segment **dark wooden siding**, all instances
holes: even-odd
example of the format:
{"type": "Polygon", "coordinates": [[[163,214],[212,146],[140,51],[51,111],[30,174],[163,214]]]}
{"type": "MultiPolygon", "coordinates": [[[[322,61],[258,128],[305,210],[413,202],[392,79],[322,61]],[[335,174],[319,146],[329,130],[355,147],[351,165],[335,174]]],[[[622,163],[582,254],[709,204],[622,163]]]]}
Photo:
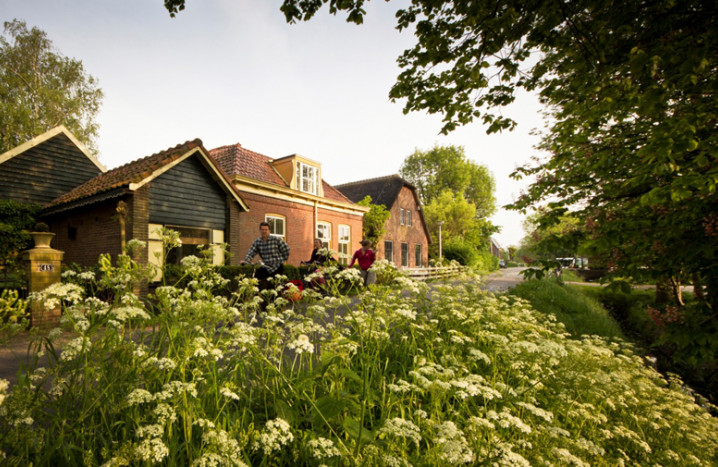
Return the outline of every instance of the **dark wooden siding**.
{"type": "Polygon", "coordinates": [[[197,156],[192,156],[153,180],[150,184],[149,215],[150,223],[165,224],[192,227],[198,227],[224,230],[226,223],[226,194],[209,173],[197,156]]]}
{"type": "Polygon", "coordinates": [[[78,149],[64,133],[58,135],[0,164],[0,199],[12,199],[18,201],[43,205],[100,174],[101,170],[78,149]]]}

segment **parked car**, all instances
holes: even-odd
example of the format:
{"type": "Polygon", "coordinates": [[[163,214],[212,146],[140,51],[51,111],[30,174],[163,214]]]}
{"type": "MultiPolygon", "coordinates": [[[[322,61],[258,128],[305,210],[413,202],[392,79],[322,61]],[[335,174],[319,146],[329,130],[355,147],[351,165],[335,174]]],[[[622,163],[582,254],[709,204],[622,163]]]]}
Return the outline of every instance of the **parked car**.
{"type": "Polygon", "coordinates": [[[499,267],[501,268],[505,268],[507,267],[506,264],[505,260],[501,259],[499,261],[499,267]]]}

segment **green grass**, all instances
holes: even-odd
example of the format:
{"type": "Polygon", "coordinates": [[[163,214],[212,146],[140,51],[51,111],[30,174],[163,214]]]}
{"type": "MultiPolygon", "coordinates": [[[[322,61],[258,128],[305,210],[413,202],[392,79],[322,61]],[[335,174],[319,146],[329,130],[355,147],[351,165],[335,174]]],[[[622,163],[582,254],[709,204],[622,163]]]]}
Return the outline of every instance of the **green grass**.
{"type": "Polygon", "coordinates": [[[564,269],[563,271],[562,269],[562,280],[566,282],[585,282],[584,279],[575,272],[571,270],[564,269]]]}
{"type": "Polygon", "coordinates": [[[535,309],[543,313],[555,315],[559,322],[563,323],[568,331],[574,336],[589,335],[598,335],[610,339],[624,337],[619,325],[596,299],[586,296],[573,287],[562,285],[555,281],[545,280],[533,280],[520,283],[512,289],[511,293],[529,301],[535,309]]]}

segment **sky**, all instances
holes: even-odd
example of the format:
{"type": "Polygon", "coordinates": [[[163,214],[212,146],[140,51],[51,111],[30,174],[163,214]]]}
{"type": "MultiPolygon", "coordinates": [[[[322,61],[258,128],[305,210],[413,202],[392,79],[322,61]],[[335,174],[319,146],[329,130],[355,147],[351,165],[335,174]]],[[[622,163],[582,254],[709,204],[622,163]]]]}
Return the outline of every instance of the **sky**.
{"type": "Polygon", "coordinates": [[[499,208],[512,201],[529,182],[510,180],[509,174],[529,160],[539,139],[531,131],[542,126],[541,107],[534,95],[520,94],[514,104],[501,112],[519,123],[514,131],[488,136],[480,123],[465,126],[445,136],[440,135],[441,116],[422,113],[402,114],[403,102],[392,103],[387,96],[400,70],[395,59],[415,42],[412,33],[396,31],[394,13],[403,2],[368,2],[364,25],[357,26],[327,12],[326,8],[309,22],[289,25],[280,11],[281,0],[187,0],[186,9],[171,19],[161,0],[0,0],[0,20],[20,19],[44,31],[61,54],[81,60],[87,73],[97,78],[105,97],[97,119],[100,126],[98,142],[99,160],[109,169],[199,137],[207,149],[236,143],[274,159],[296,153],[321,163],[323,179],[334,185],[398,173],[404,159],[416,150],[427,150],[437,145],[462,145],[468,158],[489,168],[495,179],[498,210],[491,220],[503,230],[494,236],[503,246],[518,245],[523,235],[521,214],[499,208]]]}

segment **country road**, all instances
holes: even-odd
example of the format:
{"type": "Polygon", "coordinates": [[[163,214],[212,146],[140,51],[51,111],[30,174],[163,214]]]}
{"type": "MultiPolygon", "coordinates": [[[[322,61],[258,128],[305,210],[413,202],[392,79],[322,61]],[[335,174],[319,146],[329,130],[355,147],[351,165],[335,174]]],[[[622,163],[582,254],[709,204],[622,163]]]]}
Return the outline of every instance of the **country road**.
{"type": "Polygon", "coordinates": [[[519,273],[526,268],[520,267],[514,267],[510,268],[502,269],[491,273],[483,279],[485,289],[489,291],[498,292],[505,291],[512,287],[523,280],[523,277],[519,273]]]}

